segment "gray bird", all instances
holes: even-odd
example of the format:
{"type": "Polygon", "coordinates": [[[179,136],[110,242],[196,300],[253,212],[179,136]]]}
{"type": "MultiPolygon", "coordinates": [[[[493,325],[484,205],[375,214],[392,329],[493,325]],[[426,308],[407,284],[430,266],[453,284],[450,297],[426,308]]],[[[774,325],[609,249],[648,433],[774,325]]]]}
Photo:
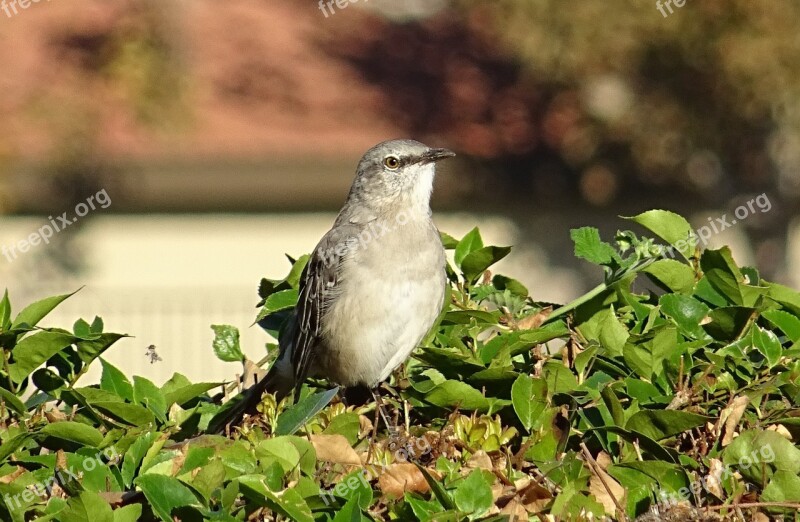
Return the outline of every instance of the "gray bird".
{"type": "Polygon", "coordinates": [[[301,278],[299,299],[293,316],[281,340],[280,354],[267,376],[246,391],[242,399],[225,408],[210,422],[209,431],[223,431],[227,425],[237,423],[245,413],[253,413],[264,391],[274,393],[279,400],[302,385],[306,377],[322,377],[345,387],[363,385],[372,389],[388,378],[393,369],[405,361],[432,327],[443,306],[446,285],[445,254],[438,231],[431,219],[430,201],[437,162],[456,155],[447,149],[435,149],[413,140],[395,140],[379,144],[366,152],[359,163],[348,197],[333,226],[315,248],[301,278]]]}

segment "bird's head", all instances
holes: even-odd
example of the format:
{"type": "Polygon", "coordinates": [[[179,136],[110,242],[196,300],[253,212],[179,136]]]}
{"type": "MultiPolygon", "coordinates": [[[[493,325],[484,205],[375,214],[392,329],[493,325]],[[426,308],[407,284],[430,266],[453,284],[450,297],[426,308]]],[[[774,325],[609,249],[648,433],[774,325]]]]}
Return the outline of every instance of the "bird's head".
{"type": "Polygon", "coordinates": [[[435,171],[435,164],[440,160],[456,156],[448,149],[432,148],[413,140],[394,140],[378,144],[365,153],[358,166],[356,176],[350,195],[351,200],[356,199],[362,204],[366,204],[376,209],[394,207],[405,210],[420,210],[429,211],[429,205],[435,171]]]}

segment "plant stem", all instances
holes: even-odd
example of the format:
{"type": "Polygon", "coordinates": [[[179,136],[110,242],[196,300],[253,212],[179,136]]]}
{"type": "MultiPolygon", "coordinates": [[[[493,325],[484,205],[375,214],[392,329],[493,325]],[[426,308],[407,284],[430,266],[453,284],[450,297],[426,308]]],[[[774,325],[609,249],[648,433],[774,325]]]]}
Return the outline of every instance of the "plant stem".
{"type": "Polygon", "coordinates": [[[12,379],[10,374],[9,359],[9,351],[4,348],[0,348],[3,353],[3,358],[4,370],[8,378],[9,386],[12,393],[16,395],[17,389],[12,379]]]}
{"type": "Polygon", "coordinates": [[[565,305],[562,306],[553,311],[542,324],[546,324],[587,302],[596,297],[609,288],[608,284],[604,282],[599,285],[582,296],[565,305]]]}

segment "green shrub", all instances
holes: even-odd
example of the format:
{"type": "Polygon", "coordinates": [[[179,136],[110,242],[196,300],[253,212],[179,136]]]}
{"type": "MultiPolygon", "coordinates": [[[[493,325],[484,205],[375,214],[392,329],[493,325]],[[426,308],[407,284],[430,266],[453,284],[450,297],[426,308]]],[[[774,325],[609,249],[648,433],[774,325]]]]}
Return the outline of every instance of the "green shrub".
{"type": "MultiPolygon", "coordinates": [[[[569,304],[558,308],[533,301],[521,282],[487,271],[511,249],[484,245],[477,228],[459,240],[443,234],[444,245],[453,252],[449,304],[418,353],[392,377],[393,393],[385,399],[393,429],[381,432],[372,448],[369,439],[375,404],[345,406],[325,382],[309,382],[296,405],[265,396],[260,411],[226,437],[204,434],[223,397],[208,394],[221,383],[192,383],[179,373],[161,386],[140,377],[129,378],[100,357],[122,335],[103,333],[102,320],[76,322],[72,331],[37,328],[37,323],[69,295],[45,299],[22,310],[12,322],[8,296],[0,304],[0,340],[4,357],[0,377],[0,517],[4,520],[274,520],[496,520],[547,513],[566,521],[608,516],[621,519],[680,509],[699,520],[702,515],[689,506],[713,506],[725,515],[724,504],[757,503],[741,510],[775,515],[795,513],[800,502],[799,384],[800,293],[761,279],[756,269],[737,267],[728,249],[699,251],[688,223],[674,213],[654,211],[632,218],[667,244],[620,231],[609,244],[591,227],[572,231],[576,255],[603,268],[603,284],[569,304]],[[76,387],[77,380],[97,358],[103,369],[100,385],[76,387]]],[[[297,298],[305,256],[294,261],[286,279],[262,281],[259,323],[277,337],[297,298]]],[[[253,367],[240,351],[238,331],[232,326],[215,326],[214,353],[224,361],[242,361],[250,374],[253,367]]],[[[264,360],[275,356],[272,344],[264,360]]]]}

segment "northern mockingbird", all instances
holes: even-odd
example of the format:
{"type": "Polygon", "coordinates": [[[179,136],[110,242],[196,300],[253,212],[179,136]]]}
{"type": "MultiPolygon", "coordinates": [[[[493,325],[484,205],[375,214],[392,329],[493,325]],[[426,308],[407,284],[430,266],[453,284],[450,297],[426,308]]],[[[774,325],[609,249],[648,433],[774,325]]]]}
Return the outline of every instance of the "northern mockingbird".
{"type": "Polygon", "coordinates": [[[345,387],[364,385],[372,389],[388,378],[393,369],[405,361],[433,325],[443,307],[446,284],[445,253],[438,231],[431,219],[430,201],[437,161],[456,155],[449,150],[432,148],[413,140],[395,140],[379,144],[367,151],[360,161],[348,197],[333,226],[315,248],[302,275],[297,307],[281,339],[281,352],[266,377],[246,391],[243,398],[213,420],[208,431],[222,431],[226,425],[239,422],[245,413],[253,413],[264,391],[275,393],[279,401],[293,389],[298,390],[307,376],[322,377],[345,387]]]}

